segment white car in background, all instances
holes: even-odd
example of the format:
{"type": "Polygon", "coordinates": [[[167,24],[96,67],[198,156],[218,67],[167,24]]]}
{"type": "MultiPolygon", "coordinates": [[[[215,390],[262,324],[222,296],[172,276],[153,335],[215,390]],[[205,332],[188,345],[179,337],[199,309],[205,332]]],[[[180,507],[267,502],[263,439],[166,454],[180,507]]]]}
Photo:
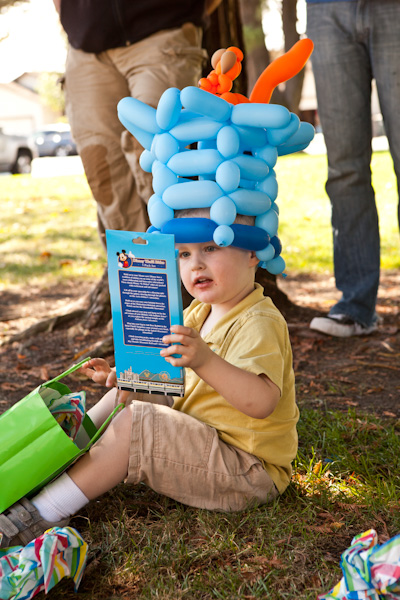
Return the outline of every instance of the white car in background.
{"type": "Polygon", "coordinates": [[[38,156],[38,152],[33,137],[20,135],[6,134],[0,127],[0,171],[7,172],[14,174],[30,174],[32,160],[38,156]]]}

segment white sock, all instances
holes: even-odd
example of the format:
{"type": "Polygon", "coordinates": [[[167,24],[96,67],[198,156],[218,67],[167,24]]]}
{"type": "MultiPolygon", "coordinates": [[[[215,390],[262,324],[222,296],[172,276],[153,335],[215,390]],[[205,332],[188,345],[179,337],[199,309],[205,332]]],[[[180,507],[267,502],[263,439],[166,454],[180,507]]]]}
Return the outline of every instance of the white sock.
{"type": "Polygon", "coordinates": [[[72,480],[66,472],[53,482],[44,487],[31,501],[44,520],[52,522],[58,522],[72,515],[89,502],[89,500],[72,480]]]}

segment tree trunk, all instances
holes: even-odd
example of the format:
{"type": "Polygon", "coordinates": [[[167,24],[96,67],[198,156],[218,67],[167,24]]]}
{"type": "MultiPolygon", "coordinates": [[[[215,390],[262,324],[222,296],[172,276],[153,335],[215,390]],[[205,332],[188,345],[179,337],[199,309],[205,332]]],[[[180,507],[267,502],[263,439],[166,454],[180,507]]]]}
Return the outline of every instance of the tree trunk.
{"type": "Polygon", "coordinates": [[[247,75],[247,96],[249,96],[259,76],[263,72],[270,62],[270,55],[265,44],[265,37],[262,25],[262,9],[260,0],[239,0],[243,31],[244,45],[243,49],[245,54],[244,63],[247,75]]]}
{"type": "MultiPolygon", "coordinates": [[[[278,103],[285,106],[292,112],[298,114],[304,78],[304,68],[302,71],[284,84],[284,90],[276,89],[272,96],[271,102],[278,103]]],[[[296,28],[297,20],[297,0],[282,0],[282,23],[285,45],[284,49],[286,53],[299,39],[299,35],[296,28]]]]}

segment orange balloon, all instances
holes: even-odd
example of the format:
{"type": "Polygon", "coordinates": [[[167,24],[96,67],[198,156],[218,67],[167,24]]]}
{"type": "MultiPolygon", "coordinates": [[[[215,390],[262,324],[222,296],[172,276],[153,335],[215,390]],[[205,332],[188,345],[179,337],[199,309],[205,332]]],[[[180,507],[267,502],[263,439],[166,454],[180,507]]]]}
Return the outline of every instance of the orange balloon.
{"type": "Polygon", "coordinates": [[[238,77],[241,72],[242,68],[242,66],[240,62],[236,62],[236,63],[230,70],[225,73],[232,81],[238,77]]]}
{"type": "Polygon", "coordinates": [[[230,91],[232,87],[232,80],[225,74],[220,74],[218,77],[218,82],[217,93],[220,94],[230,91]]]}
{"type": "Polygon", "coordinates": [[[226,93],[221,94],[221,98],[234,105],[236,105],[242,103],[249,103],[250,101],[247,97],[239,93],[226,92],[226,93]]]}
{"type": "Polygon", "coordinates": [[[198,86],[202,89],[206,91],[211,91],[212,85],[208,78],[201,78],[198,83],[198,86]]]}
{"type": "Polygon", "coordinates": [[[303,68],[311,54],[314,46],[312,40],[306,38],[299,41],[287,52],[283,56],[279,57],[275,60],[265,69],[256,82],[250,95],[250,102],[259,103],[268,103],[271,97],[273,91],[280,83],[284,82],[293,77],[303,68]]]}
{"type": "Polygon", "coordinates": [[[217,74],[215,70],[214,70],[210,72],[210,73],[207,77],[210,81],[212,85],[218,85],[219,76],[217,74]]]}
{"type": "Polygon", "coordinates": [[[241,62],[242,61],[244,57],[243,53],[239,48],[232,46],[226,49],[229,51],[231,51],[235,53],[239,62],[241,62]]]}

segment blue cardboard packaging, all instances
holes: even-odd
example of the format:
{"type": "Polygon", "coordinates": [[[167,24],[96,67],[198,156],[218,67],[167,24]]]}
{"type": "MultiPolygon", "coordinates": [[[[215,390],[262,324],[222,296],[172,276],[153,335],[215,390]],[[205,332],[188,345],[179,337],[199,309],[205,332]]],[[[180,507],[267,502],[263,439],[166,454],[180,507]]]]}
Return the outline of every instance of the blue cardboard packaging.
{"type": "Polygon", "coordinates": [[[161,349],[168,346],[161,341],[163,336],[170,333],[171,325],[183,324],[182,297],[177,255],[173,235],[106,230],[109,283],[112,313],[115,359],[118,387],[122,389],[141,392],[166,394],[180,396],[184,396],[184,369],[170,365],[160,354],[161,349]]]}

